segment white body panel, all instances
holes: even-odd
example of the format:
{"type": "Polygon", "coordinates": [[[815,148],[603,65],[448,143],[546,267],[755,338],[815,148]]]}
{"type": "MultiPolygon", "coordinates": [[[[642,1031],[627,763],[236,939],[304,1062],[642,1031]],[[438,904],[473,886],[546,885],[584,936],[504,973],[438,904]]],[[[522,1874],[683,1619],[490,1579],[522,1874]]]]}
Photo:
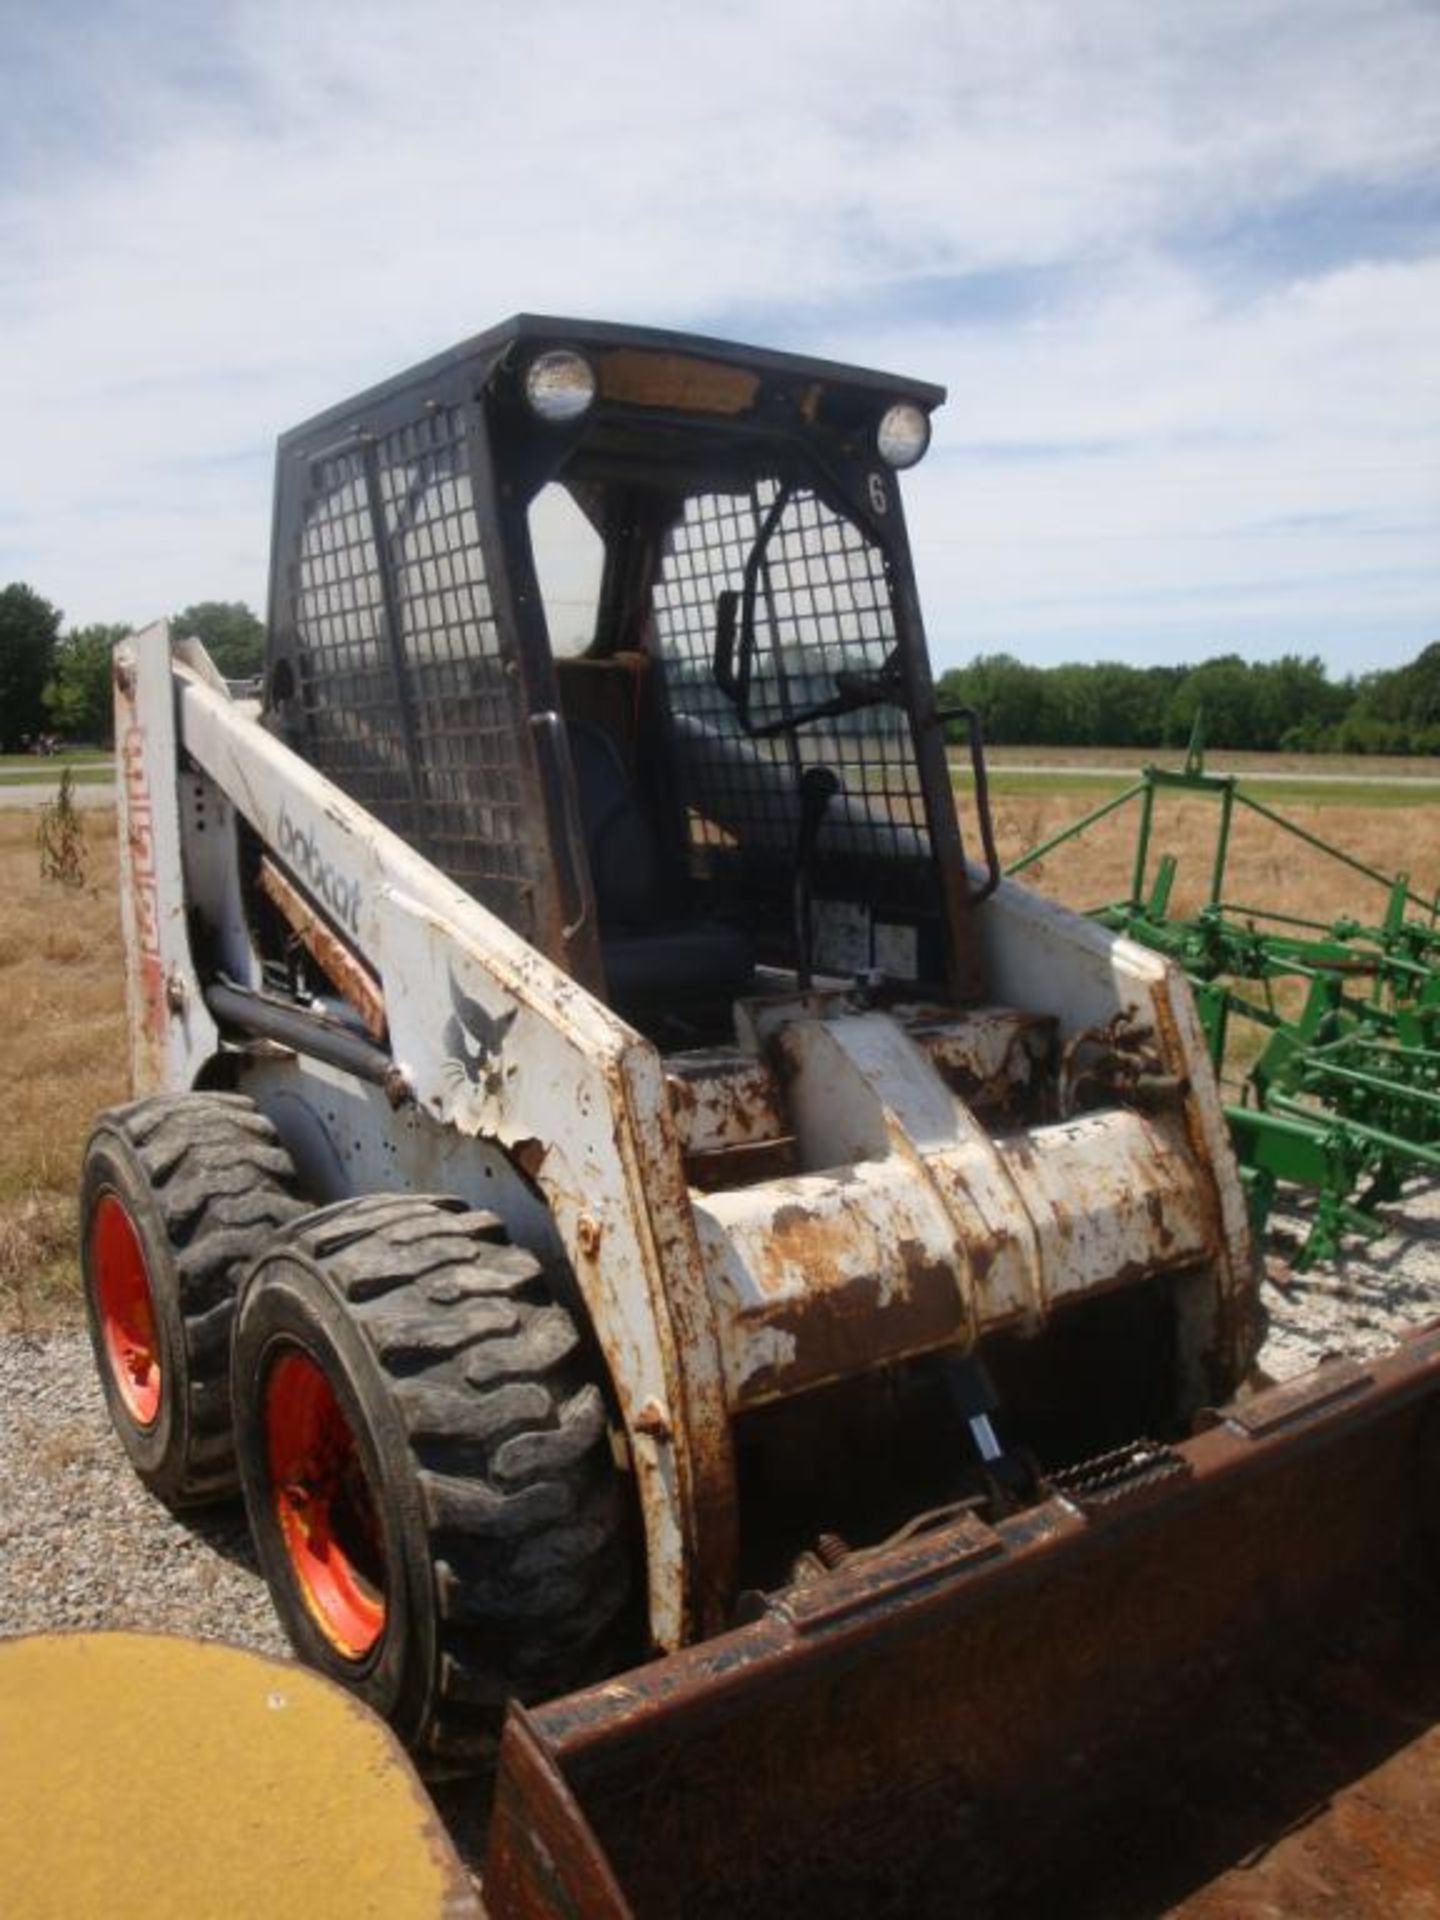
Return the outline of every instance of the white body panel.
{"type": "Polygon", "coordinates": [[[169,628],[162,622],[118,646],[114,660],[121,922],[127,957],[127,1005],[132,1089],[138,1094],[190,1085],[195,1063],[208,1058],[218,1045],[218,1031],[207,1010],[193,964],[181,864],[180,789],[175,705],[168,676],[169,628]],[[157,676],[156,661],[166,663],[164,678],[157,676]]]}
{"type": "Polygon", "coordinates": [[[1212,1077],[1182,981],[1163,961],[1008,884],[977,913],[998,1008],[876,1010],[845,991],[752,1000],[737,1008],[737,1047],[671,1061],[267,731],[198,665],[172,661],[164,628],[137,637],[121,665],[124,894],[137,1086],[188,1086],[214,1071],[217,1053],[277,1122],[316,1201],[381,1186],[456,1192],[503,1215],[515,1239],[569,1263],[605,1358],[635,1472],[647,1550],[651,1635],[667,1647],[720,1624],[732,1583],[737,1524],[732,1424],[748,1407],[931,1348],[968,1346],[998,1330],[1032,1334],[1068,1304],[1150,1275],[1204,1276],[1204,1300],[1187,1306],[1194,1400],[1204,1399],[1206,1355],[1235,1360],[1249,1336],[1249,1231],[1212,1077]],[[380,983],[399,1112],[377,1087],[274,1042],[222,1038],[207,1008],[190,945],[192,907],[208,926],[212,972],[253,991],[262,984],[242,894],[235,821],[240,817],[380,983]],[[1023,1127],[979,1118],[972,1101],[1022,1090],[1054,1027],[1069,1046],[1120,1016],[1142,1031],[1147,1072],[1172,1092],[1153,1112],[1121,1104],[1023,1127]],[[782,1135],[789,1168],[701,1192],[700,1163],[769,1152],[782,1135]]]}

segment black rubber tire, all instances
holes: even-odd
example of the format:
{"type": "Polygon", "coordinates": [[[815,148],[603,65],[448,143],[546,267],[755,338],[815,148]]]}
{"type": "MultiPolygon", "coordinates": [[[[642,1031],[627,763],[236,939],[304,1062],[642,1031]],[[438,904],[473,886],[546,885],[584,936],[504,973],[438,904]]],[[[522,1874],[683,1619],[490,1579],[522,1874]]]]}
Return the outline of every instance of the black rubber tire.
{"type": "Polygon", "coordinates": [[[112,1421],[137,1474],[150,1490],[173,1509],[233,1497],[238,1485],[229,1394],[229,1345],[236,1293],[246,1269],[278,1229],[306,1209],[295,1189],[295,1171],[270,1122],[244,1096],[212,1093],[160,1094],[103,1113],[92,1128],[83,1159],[80,1188],[81,1268],[92,1344],[112,1421]],[[143,1253],[154,1314],[162,1381],[158,1413],[143,1426],[124,1402],[107,1353],[97,1299],[91,1228],[105,1195],[114,1195],[128,1215],[143,1253]]]}
{"type": "Polygon", "coordinates": [[[254,1543],[281,1621],[300,1657],[363,1698],[420,1757],[471,1766],[491,1759],[507,1699],[543,1699],[617,1669],[627,1649],[637,1532],[612,1451],[606,1404],[574,1317],[555,1299],[536,1258],[507,1244],[498,1219],[441,1196],[374,1196],[339,1203],[306,1217],[274,1243],[251,1271],[239,1303],[231,1363],[238,1455],[254,1543]],[[267,1450],[266,1388],[276,1361],[296,1349],[320,1367],[353,1435],[380,1521],[385,1616],[378,1640],[362,1657],[341,1650],[313,1614],[286,1547],[267,1450]]]}

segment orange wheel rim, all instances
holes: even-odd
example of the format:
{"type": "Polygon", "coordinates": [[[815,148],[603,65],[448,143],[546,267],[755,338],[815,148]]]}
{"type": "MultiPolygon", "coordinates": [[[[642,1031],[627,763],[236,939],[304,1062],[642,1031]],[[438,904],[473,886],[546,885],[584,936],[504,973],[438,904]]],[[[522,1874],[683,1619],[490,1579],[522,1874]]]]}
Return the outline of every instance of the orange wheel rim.
{"type": "Polygon", "coordinates": [[[269,1369],[264,1396],[264,1429],[272,1497],[288,1560],[309,1613],[334,1648],[348,1659],[363,1659],[381,1638],[386,1620],[384,1539],[374,1490],[355,1433],[324,1371],[308,1354],[287,1348],[269,1369]]]}
{"type": "Polygon", "coordinates": [[[152,1426],[159,1415],[163,1384],[156,1319],[148,1269],[139,1236],[128,1212],[115,1193],[105,1192],[99,1200],[90,1226],[89,1255],[96,1304],[110,1375],[127,1414],[142,1428],[152,1426]]]}

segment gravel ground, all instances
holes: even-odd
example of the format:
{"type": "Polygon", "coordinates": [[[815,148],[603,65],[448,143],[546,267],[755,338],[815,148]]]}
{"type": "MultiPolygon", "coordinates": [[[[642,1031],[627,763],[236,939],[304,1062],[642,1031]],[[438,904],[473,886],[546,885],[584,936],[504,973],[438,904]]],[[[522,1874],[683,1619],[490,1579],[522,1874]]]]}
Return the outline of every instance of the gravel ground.
{"type": "Polygon", "coordinates": [[[43,1335],[0,1333],[0,1635],[53,1629],[130,1628],[226,1639],[282,1657],[289,1652],[251,1554],[243,1512],[237,1502],[177,1521],[136,1479],[111,1428],[84,1329],[43,1335]]]}
{"type": "MultiPolygon", "coordinates": [[[[0,1332],[0,1634],[62,1628],[125,1627],[227,1639],[275,1656],[289,1652],[251,1555],[242,1512],[237,1503],[177,1521],[137,1482],[112,1434],[84,1330],[38,1335],[0,1332]]],[[[1440,1315],[1440,1181],[1386,1210],[1393,1230],[1367,1247],[1356,1241],[1339,1265],[1302,1276],[1273,1256],[1265,1296],[1271,1326],[1260,1364],[1273,1379],[1286,1379],[1335,1353],[1370,1354],[1389,1345],[1402,1330],[1440,1315]]],[[[1294,1244],[1305,1223],[1297,1213],[1280,1221],[1281,1234],[1294,1244]]]]}
{"type": "Polygon", "coordinates": [[[1285,1255],[1301,1245],[1309,1220],[1300,1208],[1275,1215],[1264,1296],[1269,1325],[1259,1365],[1276,1382],[1289,1379],[1328,1358],[1342,1355],[1362,1359],[1386,1350],[1405,1330],[1440,1316],[1440,1180],[1412,1184],[1396,1204],[1378,1210],[1391,1227],[1383,1238],[1368,1242],[1350,1236],[1339,1260],[1303,1273],[1290,1268],[1285,1255]]]}

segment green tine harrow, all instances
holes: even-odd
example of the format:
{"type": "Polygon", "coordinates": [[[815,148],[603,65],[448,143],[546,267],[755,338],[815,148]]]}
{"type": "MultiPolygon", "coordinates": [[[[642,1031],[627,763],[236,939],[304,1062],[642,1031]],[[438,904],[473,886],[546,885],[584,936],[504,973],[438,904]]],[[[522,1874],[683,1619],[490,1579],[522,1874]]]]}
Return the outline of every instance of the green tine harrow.
{"type": "Polygon", "coordinates": [[[1088,910],[1101,923],[1176,960],[1191,982],[1212,1062],[1224,1080],[1228,1052],[1254,1056],[1226,1113],[1259,1233],[1264,1231],[1281,1182],[1313,1190],[1317,1200],[1308,1234],[1294,1261],[1297,1268],[1337,1257],[1346,1232],[1372,1236],[1384,1230],[1373,1209],[1396,1196],[1407,1176],[1440,1169],[1440,904],[1412,892],[1406,874],[1387,876],[1245,792],[1237,775],[1206,772],[1198,721],[1181,771],[1145,766],[1134,784],[1023,854],[1005,870],[1014,877],[1127,805],[1139,807],[1129,897],[1088,910]],[[1346,916],[1327,923],[1228,898],[1233,827],[1244,809],[1382,891],[1385,905],[1377,917],[1346,916]],[[1166,791],[1206,797],[1217,805],[1207,898],[1192,915],[1171,911],[1178,861],[1169,853],[1154,854],[1156,800],[1166,791]],[[1295,1014],[1294,993],[1276,994],[1285,982],[1300,983],[1304,998],[1295,1014]],[[1235,1045],[1242,1022],[1251,1028],[1250,1044],[1235,1045]]]}

